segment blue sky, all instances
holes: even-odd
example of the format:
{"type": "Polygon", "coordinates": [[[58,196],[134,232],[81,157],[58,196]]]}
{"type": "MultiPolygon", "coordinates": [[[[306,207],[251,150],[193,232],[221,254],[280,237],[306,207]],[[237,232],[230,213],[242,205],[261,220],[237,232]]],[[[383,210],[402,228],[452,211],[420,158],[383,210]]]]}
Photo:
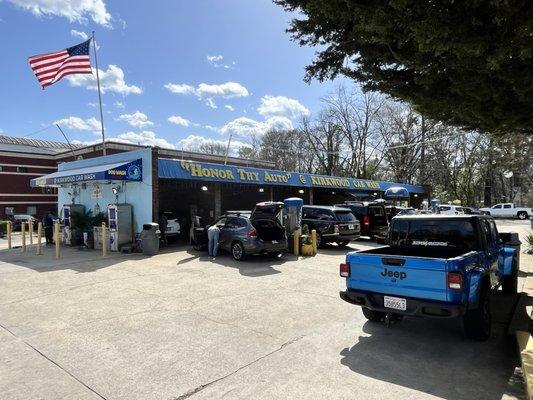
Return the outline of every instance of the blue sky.
{"type": "Polygon", "coordinates": [[[340,81],[303,83],[304,67],[313,59],[314,49],[298,47],[284,31],[291,16],[268,0],[143,1],[63,0],[0,0],[0,45],[3,50],[0,79],[0,129],[3,134],[57,140],[63,139],[55,127],[36,132],[58,121],[71,140],[90,142],[99,139],[99,117],[94,80],[90,75],[74,76],[41,90],[27,63],[27,56],[58,50],[81,42],[83,35],[95,30],[99,48],[98,59],[105,91],[103,96],[106,136],[125,141],[192,149],[204,140],[226,141],[233,134],[234,150],[242,143],[250,143],[250,135],[259,136],[269,128],[296,126],[302,115],[316,113],[320,108],[320,98],[331,92],[340,81]]]}

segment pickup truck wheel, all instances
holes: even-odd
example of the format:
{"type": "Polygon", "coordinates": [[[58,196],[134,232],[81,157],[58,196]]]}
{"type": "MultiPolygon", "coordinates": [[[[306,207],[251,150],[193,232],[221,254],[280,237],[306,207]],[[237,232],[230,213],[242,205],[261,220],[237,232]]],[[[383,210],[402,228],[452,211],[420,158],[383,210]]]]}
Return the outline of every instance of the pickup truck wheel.
{"type": "Polygon", "coordinates": [[[528,216],[527,212],[525,212],[521,211],[523,212],[518,212],[517,215],[519,219],[524,220],[528,218],[528,216]]]}
{"type": "Polygon", "coordinates": [[[505,276],[502,281],[502,290],[503,294],[508,295],[512,295],[517,293],[518,289],[518,271],[516,267],[514,262],[513,261],[512,275],[509,276],[505,276]]]}
{"type": "Polygon", "coordinates": [[[370,321],[375,322],[380,322],[384,320],[385,314],[384,312],[380,312],[371,310],[369,308],[363,307],[362,306],[362,311],[365,317],[370,321]]]}
{"type": "Polygon", "coordinates": [[[467,311],[463,318],[465,333],[468,338],[480,341],[485,341],[490,337],[491,331],[491,293],[488,285],[484,285],[480,290],[478,308],[467,311]]]}
{"type": "Polygon", "coordinates": [[[231,247],[231,253],[233,257],[236,261],[241,261],[245,259],[245,251],[243,246],[242,243],[238,242],[234,242],[231,247]]]}

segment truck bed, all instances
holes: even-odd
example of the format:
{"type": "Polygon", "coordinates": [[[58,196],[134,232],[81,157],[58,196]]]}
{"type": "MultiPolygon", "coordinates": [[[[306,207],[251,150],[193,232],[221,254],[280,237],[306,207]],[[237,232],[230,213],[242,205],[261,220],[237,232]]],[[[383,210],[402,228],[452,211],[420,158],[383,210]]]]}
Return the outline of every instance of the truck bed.
{"type": "Polygon", "coordinates": [[[455,247],[430,248],[424,247],[397,247],[386,246],[358,252],[358,254],[371,254],[389,256],[412,257],[417,257],[437,259],[448,259],[455,258],[468,253],[473,250],[468,250],[455,247]]]}

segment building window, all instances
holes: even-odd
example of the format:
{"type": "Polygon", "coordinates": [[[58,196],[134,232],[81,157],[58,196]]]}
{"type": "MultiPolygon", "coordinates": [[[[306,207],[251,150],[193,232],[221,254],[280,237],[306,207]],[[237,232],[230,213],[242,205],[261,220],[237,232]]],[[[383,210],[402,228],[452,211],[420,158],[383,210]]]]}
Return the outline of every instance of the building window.
{"type": "Polygon", "coordinates": [[[28,168],[26,167],[22,167],[18,166],[16,169],[17,172],[28,172],[28,168]]]}
{"type": "Polygon", "coordinates": [[[5,207],[5,215],[8,216],[13,216],[14,214],[14,207],[5,207]]]}
{"type": "Polygon", "coordinates": [[[29,205],[31,206],[27,206],[27,214],[30,215],[36,215],[37,213],[37,207],[33,205],[29,205]]]}

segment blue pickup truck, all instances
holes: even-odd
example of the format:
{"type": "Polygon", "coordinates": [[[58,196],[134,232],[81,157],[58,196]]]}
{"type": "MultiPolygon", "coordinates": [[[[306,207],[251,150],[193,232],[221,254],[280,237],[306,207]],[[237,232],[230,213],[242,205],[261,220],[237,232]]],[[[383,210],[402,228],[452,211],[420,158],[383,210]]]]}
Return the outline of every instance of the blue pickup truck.
{"type": "Polygon", "coordinates": [[[388,323],[392,319],[403,316],[414,316],[444,318],[459,317],[463,319],[466,336],[476,340],[488,340],[491,332],[491,296],[500,286],[505,294],[517,293],[517,279],[519,268],[519,253],[514,248],[504,245],[511,235],[498,233],[493,217],[480,215],[409,215],[392,218],[389,236],[389,245],[369,250],[347,253],[346,262],[340,265],[340,275],[346,279],[346,290],[339,293],[342,300],[361,306],[364,316],[371,321],[384,321],[388,323]]]}

